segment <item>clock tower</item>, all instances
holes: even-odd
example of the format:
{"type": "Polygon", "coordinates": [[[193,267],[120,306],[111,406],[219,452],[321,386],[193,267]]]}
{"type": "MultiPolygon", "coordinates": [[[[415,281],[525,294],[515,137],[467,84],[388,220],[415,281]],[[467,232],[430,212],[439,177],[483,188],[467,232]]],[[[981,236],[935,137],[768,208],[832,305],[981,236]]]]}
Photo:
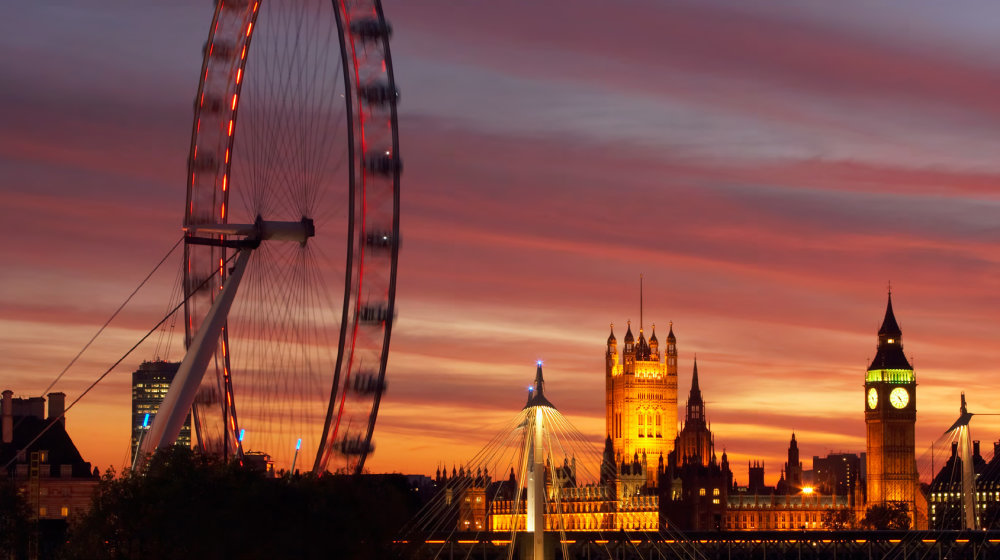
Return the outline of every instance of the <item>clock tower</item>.
{"type": "Polygon", "coordinates": [[[884,319],[878,333],[877,354],[866,372],[864,401],[867,436],[867,504],[904,503],[910,513],[912,528],[918,528],[918,506],[925,501],[919,499],[919,483],[915,462],[916,384],[913,369],[903,352],[900,329],[894,316],[890,292],[884,319]]]}

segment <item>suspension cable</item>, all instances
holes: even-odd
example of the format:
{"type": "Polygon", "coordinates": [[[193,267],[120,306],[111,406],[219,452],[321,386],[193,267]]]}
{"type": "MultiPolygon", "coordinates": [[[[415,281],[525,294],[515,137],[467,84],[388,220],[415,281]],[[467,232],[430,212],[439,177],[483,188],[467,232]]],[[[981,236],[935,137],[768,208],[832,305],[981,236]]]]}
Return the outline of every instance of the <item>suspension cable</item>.
{"type": "MultiPolygon", "coordinates": [[[[194,290],[172,309],[137,342],[92,383],[75,399],[70,403],[58,417],[50,419],[48,424],[30,441],[11,458],[0,470],[6,470],[13,464],[21,453],[29,448],[35,443],[53,426],[60,420],[64,418],[68,411],[105,378],[123,361],[186,303],[189,298],[207,284],[218,272],[214,272],[205,278],[194,290]]],[[[242,251],[235,251],[226,261],[228,265],[242,251]]]]}
{"type": "Polygon", "coordinates": [[[92,337],[55,378],[42,393],[42,396],[46,395],[76,362],[117,316],[163,264],[183,241],[184,237],[182,235],[166,254],[132,292],[125,300],[112,314],[92,337]]]}

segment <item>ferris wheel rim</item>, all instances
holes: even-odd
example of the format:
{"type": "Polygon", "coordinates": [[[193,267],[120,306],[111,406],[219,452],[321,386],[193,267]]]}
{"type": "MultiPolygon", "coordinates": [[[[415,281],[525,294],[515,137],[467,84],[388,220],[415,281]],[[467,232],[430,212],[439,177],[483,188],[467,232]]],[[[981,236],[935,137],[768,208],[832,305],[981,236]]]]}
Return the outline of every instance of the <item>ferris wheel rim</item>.
{"type": "MultiPolygon", "coordinates": [[[[391,253],[384,274],[387,280],[376,386],[384,390],[391,328],[395,314],[395,293],[399,243],[399,145],[396,100],[394,96],[387,101],[387,122],[391,137],[389,176],[391,184],[391,226],[386,230],[365,229],[368,205],[380,191],[368,188],[367,180],[375,173],[370,169],[374,152],[384,147],[365,141],[365,112],[375,111],[361,90],[359,63],[368,59],[359,56],[352,33],[351,16],[357,12],[359,3],[333,0],[332,4],[337,24],[343,70],[349,158],[350,221],[345,268],[344,299],[336,370],[333,375],[324,430],[313,467],[314,472],[328,469],[332,449],[341,435],[341,417],[332,415],[338,402],[341,412],[350,392],[348,382],[360,374],[359,365],[350,363],[356,349],[359,320],[363,320],[365,282],[367,278],[366,239],[374,235],[387,235],[391,253]],[[353,222],[360,218],[361,227],[353,222]]],[[[261,1],[225,0],[218,3],[214,12],[198,87],[188,163],[188,184],[184,223],[185,231],[203,221],[204,203],[200,208],[195,191],[199,173],[205,169],[206,152],[197,153],[207,134],[219,137],[225,132],[225,155],[215,154],[217,163],[221,158],[221,173],[216,170],[214,197],[212,212],[218,215],[218,223],[227,223],[233,145],[240,129],[237,120],[242,75],[253,52],[249,47],[261,1]],[[227,10],[241,10],[249,16],[239,62],[227,85],[235,90],[229,112],[228,130],[201,126],[206,111],[216,110],[205,105],[213,49],[219,46],[220,14],[227,16],[227,10]]],[[[379,389],[373,398],[360,446],[350,454],[344,449],[344,456],[356,455],[351,462],[353,471],[360,472],[372,447],[372,436],[382,394],[379,389]]],[[[396,91],[388,43],[388,32],[379,37],[390,92],[396,91]]],[[[193,261],[204,257],[192,256],[190,244],[186,243],[184,260],[185,290],[194,283],[195,278],[190,277],[193,261]]],[[[385,21],[380,0],[371,0],[370,5],[382,30],[391,29],[385,21]]],[[[193,335],[193,305],[185,304],[186,344],[193,335]]],[[[228,349],[228,325],[223,332],[223,348],[228,349]]],[[[236,439],[236,433],[227,424],[225,434],[236,439]]],[[[226,272],[219,262],[220,283],[226,272]]],[[[228,353],[223,367],[228,372],[228,353]]]]}

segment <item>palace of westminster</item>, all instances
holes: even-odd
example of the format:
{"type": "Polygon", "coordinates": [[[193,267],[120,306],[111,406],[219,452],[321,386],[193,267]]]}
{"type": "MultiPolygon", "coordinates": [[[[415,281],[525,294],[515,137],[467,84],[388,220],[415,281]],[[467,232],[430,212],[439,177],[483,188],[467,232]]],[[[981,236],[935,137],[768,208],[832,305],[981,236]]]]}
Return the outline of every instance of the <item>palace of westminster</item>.
{"type": "MultiPolygon", "coordinates": [[[[902,333],[893,311],[890,293],[878,338],[876,355],[864,376],[864,410],[867,438],[865,454],[840,453],[814,458],[811,472],[803,469],[795,433],[791,434],[786,463],[776,486],[765,485],[763,461],[750,461],[746,486],[735,482],[726,452],[718,456],[700,388],[697,358],[694,364],[683,416],[678,420],[677,342],[672,323],[662,347],[654,328],[647,339],[641,327],[636,338],[629,323],[620,346],[613,329],[607,341],[605,381],[606,435],[599,482],[576,484],[576,460],[550,470],[545,479],[550,499],[558,486],[559,504],[549,503],[545,519],[547,530],[656,530],[669,527],[684,530],[791,530],[859,527],[872,505],[905,512],[911,529],[958,528],[961,481],[950,474],[962,471],[955,451],[929,487],[919,481],[915,457],[916,383],[913,369],[903,352],[902,333]]],[[[494,481],[484,472],[438,470],[436,482],[439,487],[464,489],[448,498],[455,503],[456,529],[506,531],[525,526],[524,503],[512,470],[509,480],[494,481]]],[[[1000,509],[1000,451],[988,463],[981,458],[977,440],[973,457],[978,494],[977,515],[1000,509]]],[[[541,389],[540,364],[535,385],[541,389]]]]}

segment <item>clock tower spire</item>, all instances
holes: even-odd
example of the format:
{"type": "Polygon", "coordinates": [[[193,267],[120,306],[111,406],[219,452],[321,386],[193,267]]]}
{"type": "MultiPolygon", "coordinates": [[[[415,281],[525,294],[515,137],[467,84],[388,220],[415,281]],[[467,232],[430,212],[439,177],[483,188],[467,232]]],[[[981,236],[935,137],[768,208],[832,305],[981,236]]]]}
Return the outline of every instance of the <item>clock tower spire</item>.
{"type": "Polygon", "coordinates": [[[890,291],[883,321],[878,333],[876,354],[866,373],[865,384],[865,416],[867,436],[867,505],[894,503],[906,505],[914,528],[920,528],[921,510],[926,511],[926,503],[921,497],[915,459],[916,382],[913,369],[903,352],[902,333],[894,314],[890,291]]]}

